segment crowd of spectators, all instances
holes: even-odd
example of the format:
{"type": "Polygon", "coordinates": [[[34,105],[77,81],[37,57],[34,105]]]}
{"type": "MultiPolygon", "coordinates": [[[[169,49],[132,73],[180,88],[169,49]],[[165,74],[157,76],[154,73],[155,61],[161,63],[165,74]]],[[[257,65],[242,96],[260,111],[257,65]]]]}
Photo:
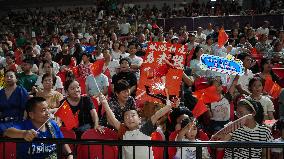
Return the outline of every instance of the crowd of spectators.
{"type": "MultiPolygon", "coordinates": [[[[227,136],[222,136],[218,140],[245,141],[271,141],[275,138],[281,137],[276,141],[283,141],[284,133],[282,129],[282,136],[272,136],[272,130],[263,124],[264,120],[284,119],[284,95],[282,91],[279,97],[269,96],[269,92],[263,91],[264,81],[270,78],[283,87],[283,78],[274,73],[272,68],[284,68],[284,31],[279,28],[270,28],[267,20],[258,28],[252,28],[249,23],[245,26],[236,25],[228,34],[230,40],[223,46],[218,48],[218,35],[221,28],[210,23],[204,29],[200,27],[194,32],[190,32],[183,26],[176,32],[172,29],[165,31],[156,24],[153,15],[157,17],[161,13],[162,17],[168,17],[167,13],[172,15],[198,13],[208,5],[201,5],[196,1],[184,8],[185,13],[177,11],[166,12],[166,6],[160,13],[148,7],[143,10],[136,9],[128,10],[112,8],[114,12],[106,12],[102,10],[77,8],[64,11],[58,10],[46,13],[39,10],[29,11],[23,14],[13,13],[1,21],[3,33],[0,46],[0,134],[8,137],[23,138],[30,142],[34,137],[45,138],[64,138],[58,127],[65,127],[59,117],[44,125],[50,114],[56,112],[59,106],[67,102],[78,121],[75,131],[78,139],[88,129],[95,129],[102,133],[106,126],[117,130],[119,138],[125,140],[150,140],[152,132],[158,132],[162,134],[164,140],[177,141],[199,141],[199,132],[206,132],[209,137],[230,122],[235,120],[232,111],[236,113],[235,117],[240,117],[253,113],[253,118],[248,119],[245,125],[227,136]],[[185,62],[180,99],[174,102],[167,100],[159,110],[154,110],[140,118],[139,115],[155,104],[147,102],[141,104],[136,101],[136,91],[140,76],[140,68],[143,63],[146,48],[149,41],[188,45],[187,56],[192,53],[193,57],[185,62]],[[234,56],[242,61],[245,73],[241,76],[232,76],[200,69],[200,58],[202,54],[207,54],[224,57],[228,55],[234,56]],[[208,111],[198,118],[198,125],[194,120],[191,113],[198,100],[191,93],[199,89],[196,83],[202,79],[206,81],[208,86],[216,86],[218,94],[222,97],[220,101],[214,102],[207,105],[208,111]],[[92,62],[104,60],[103,72],[97,74],[92,74],[92,62]],[[145,16],[146,22],[140,25],[132,25],[126,21],[140,16],[145,16]]],[[[195,155],[195,149],[188,147],[169,151],[168,157],[184,158],[195,155]]],[[[44,156],[54,155],[56,148],[52,145],[46,145],[50,151],[36,151],[38,145],[34,145],[33,155],[44,156]]],[[[148,148],[141,147],[136,149],[136,158],[147,158],[150,153],[148,148]]],[[[215,157],[215,153],[207,149],[203,149],[203,158],[215,157]]],[[[243,149],[234,153],[241,158],[248,157],[248,150],[243,149]]],[[[124,147],[124,157],[128,158],[133,155],[133,150],[128,147],[124,147]]],[[[261,149],[252,149],[252,156],[259,159],[262,154],[261,149]]],[[[237,5],[228,4],[221,7],[230,6],[226,10],[238,13],[237,5]],[[235,10],[231,10],[231,6],[235,6],[235,10]]],[[[19,152],[28,158],[27,145],[23,145],[19,152]]],[[[65,149],[69,158],[72,158],[71,149],[65,144],[65,149]]],[[[225,150],[225,158],[230,158],[233,153],[229,150],[225,150]]],[[[284,128],[280,121],[279,129],[284,128]]],[[[279,152],[278,149],[271,152],[279,152]]]]}

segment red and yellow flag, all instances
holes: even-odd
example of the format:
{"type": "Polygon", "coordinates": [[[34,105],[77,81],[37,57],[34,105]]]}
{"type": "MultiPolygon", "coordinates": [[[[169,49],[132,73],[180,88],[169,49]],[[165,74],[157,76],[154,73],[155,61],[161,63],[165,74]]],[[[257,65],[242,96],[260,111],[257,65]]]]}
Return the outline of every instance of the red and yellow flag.
{"type": "Polygon", "coordinates": [[[91,67],[91,70],[94,76],[96,76],[102,73],[103,71],[104,61],[105,63],[104,59],[98,59],[100,60],[95,61],[91,67]]]}
{"type": "Polygon", "coordinates": [[[55,114],[55,116],[59,117],[64,123],[64,124],[67,129],[67,130],[71,130],[72,128],[77,127],[79,122],[78,119],[78,115],[75,115],[73,114],[71,109],[69,105],[66,100],[65,100],[59,108],[55,114]]]}
{"type": "Polygon", "coordinates": [[[218,40],[218,44],[219,48],[220,48],[225,45],[229,38],[224,29],[225,28],[221,28],[219,31],[218,40]]]}

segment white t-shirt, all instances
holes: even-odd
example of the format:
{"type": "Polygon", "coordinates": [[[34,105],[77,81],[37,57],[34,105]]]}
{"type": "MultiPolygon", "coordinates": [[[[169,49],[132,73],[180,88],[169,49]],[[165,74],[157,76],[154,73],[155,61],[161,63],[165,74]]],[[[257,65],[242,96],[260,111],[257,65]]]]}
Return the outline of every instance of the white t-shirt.
{"type": "Polygon", "coordinates": [[[109,86],[108,77],[105,75],[101,73],[101,74],[95,77],[92,75],[87,76],[86,81],[86,89],[87,93],[89,96],[93,96],[99,94],[99,92],[102,92],[104,87],[108,87],[109,86]],[[97,86],[99,87],[99,91],[97,87],[97,86]],[[97,83],[97,85],[95,84],[97,83]]]}
{"type": "Polygon", "coordinates": [[[116,72],[117,68],[121,67],[120,66],[119,61],[117,60],[114,60],[110,61],[108,66],[107,66],[110,72],[111,78],[114,74],[118,73],[116,72]]]}
{"type": "Polygon", "coordinates": [[[251,79],[255,76],[254,75],[251,70],[247,70],[247,73],[246,73],[239,77],[238,81],[238,85],[241,85],[242,89],[248,92],[249,92],[248,87],[248,86],[250,79],[251,79]]]}
{"type": "MultiPolygon", "coordinates": [[[[265,96],[261,96],[260,100],[256,100],[256,101],[260,102],[262,106],[264,111],[264,115],[268,115],[268,112],[272,112],[276,111],[274,109],[274,105],[272,101],[271,101],[269,97],[265,96]]],[[[254,100],[256,99],[252,99],[251,97],[248,97],[249,99],[254,100]]]]}
{"type": "Polygon", "coordinates": [[[129,33],[130,25],[129,23],[123,23],[125,24],[120,24],[119,26],[121,34],[128,34],[129,33]]]}
{"type": "MultiPolygon", "coordinates": [[[[176,154],[174,158],[177,159],[196,159],[196,147],[184,147],[180,148],[181,147],[177,148],[177,150],[176,154]]],[[[202,159],[209,159],[210,157],[207,147],[202,147],[202,159]]],[[[182,139],[182,141],[189,142],[198,142],[201,140],[197,140],[197,139],[193,141],[191,141],[187,139],[182,139]]]]}
{"type": "Polygon", "coordinates": [[[268,35],[269,33],[269,29],[267,28],[259,27],[257,30],[257,34],[264,34],[268,35]]]}
{"type": "MultiPolygon", "coordinates": [[[[130,56],[129,58],[131,62],[131,65],[138,65],[140,68],[141,64],[142,66],[143,60],[142,58],[135,55],[135,57],[131,58],[130,56]]],[[[140,78],[140,69],[138,69],[136,73],[135,71],[135,73],[138,81],[140,78]]]]}
{"type": "Polygon", "coordinates": [[[224,97],[220,100],[221,101],[211,103],[211,108],[212,116],[211,120],[218,121],[228,121],[230,118],[230,104],[228,100],[224,97]]]}
{"type": "Polygon", "coordinates": [[[215,31],[213,30],[214,29],[210,30],[207,29],[202,32],[207,36],[210,34],[211,34],[215,31]]]}
{"type": "MultiPolygon", "coordinates": [[[[149,149],[147,146],[135,146],[135,159],[149,159],[154,159],[153,154],[152,148],[149,149]],[[150,154],[150,158],[149,157],[149,152],[150,154]],[[150,152],[149,151],[150,149],[150,152]]],[[[138,129],[132,131],[128,131],[124,134],[123,139],[124,140],[151,140],[151,137],[144,134],[138,129]]],[[[133,146],[123,146],[122,158],[125,159],[133,159],[133,146]]]]}
{"type": "MultiPolygon", "coordinates": [[[[53,88],[54,90],[59,89],[63,89],[63,85],[60,77],[58,76],[56,76],[56,79],[55,84],[53,88]]],[[[35,85],[42,89],[43,89],[42,80],[43,75],[42,75],[38,76],[36,83],[35,84],[35,85]]]]}
{"type": "Polygon", "coordinates": [[[206,39],[206,35],[203,33],[199,34],[201,35],[196,34],[196,36],[194,37],[196,37],[195,41],[198,42],[204,42],[206,39]]]}

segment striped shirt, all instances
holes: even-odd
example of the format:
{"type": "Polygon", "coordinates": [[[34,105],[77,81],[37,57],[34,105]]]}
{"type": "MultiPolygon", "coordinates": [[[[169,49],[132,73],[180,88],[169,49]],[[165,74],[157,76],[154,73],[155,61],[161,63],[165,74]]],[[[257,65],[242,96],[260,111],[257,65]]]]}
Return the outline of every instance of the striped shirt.
{"type": "MultiPolygon", "coordinates": [[[[232,135],[231,141],[235,141],[254,142],[265,142],[272,141],[273,139],[271,132],[267,127],[260,125],[257,124],[255,128],[251,129],[245,126],[242,127],[233,132],[232,135]]],[[[249,153],[249,149],[247,148],[234,148],[234,152],[232,155],[232,149],[228,149],[225,149],[225,155],[224,159],[234,158],[237,159],[260,159],[262,155],[262,149],[260,148],[251,148],[251,153],[249,153]]]]}

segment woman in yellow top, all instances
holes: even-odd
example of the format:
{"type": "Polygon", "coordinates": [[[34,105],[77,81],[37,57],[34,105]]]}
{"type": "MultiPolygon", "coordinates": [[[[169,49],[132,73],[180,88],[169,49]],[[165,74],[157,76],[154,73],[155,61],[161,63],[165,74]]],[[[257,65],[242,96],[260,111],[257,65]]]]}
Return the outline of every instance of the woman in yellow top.
{"type": "Polygon", "coordinates": [[[36,94],[36,96],[45,98],[51,113],[54,113],[57,109],[59,106],[60,102],[63,98],[63,96],[60,92],[53,90],[53,89],[56,79],[55,75],[46,73],[46,74],[43,75],[42,79],[43,89],[38,90],[36,94]]]}

